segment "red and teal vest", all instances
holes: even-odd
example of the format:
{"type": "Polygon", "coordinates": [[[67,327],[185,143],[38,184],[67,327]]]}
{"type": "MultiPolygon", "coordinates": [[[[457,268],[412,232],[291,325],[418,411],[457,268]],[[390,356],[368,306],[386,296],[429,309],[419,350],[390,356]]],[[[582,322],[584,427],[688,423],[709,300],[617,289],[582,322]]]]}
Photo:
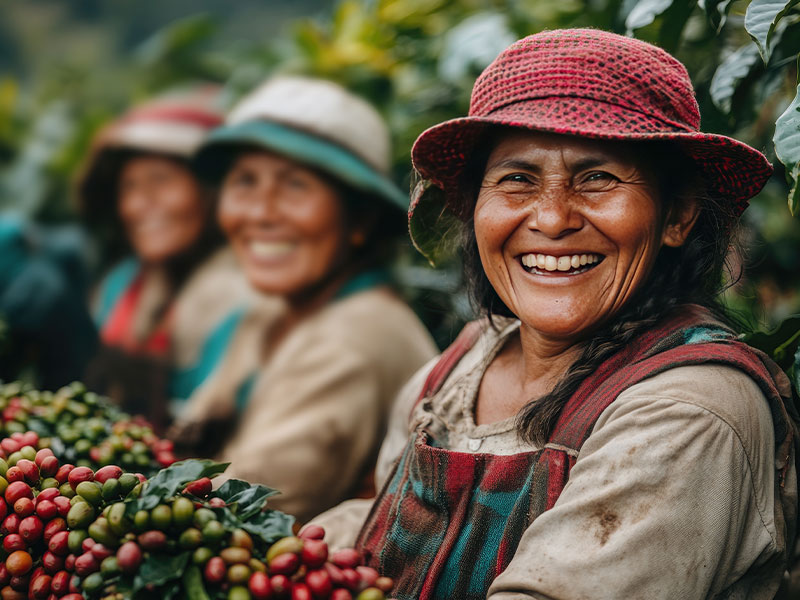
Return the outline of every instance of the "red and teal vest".
{"type": "MultiPolygon", "coordinates": [[[[612,356],[584,381],[565,406],[546,445],[538,450],[511,455],[456,452],[439,446],[426,429],[414,430],[406,447],[383,486],[360,533],[356,544],[367,564],[395,579],[396,587],[391,596],[399,600],[442,599],[478,600],[486,597],[490,584],[510,563],[524,530],[541,514],[553,507],[567,482],[579,452],[602,412],[627,388],[658,373],[684,365],[716,364],[732,366],[748,374],[759,386],[770,406],[776,436],[777,491],[781,499],[784,516],[786,548],[793,548],[796,507],[782,494],[785,475],[796,457],[797,425],[787,412],[787,405],[795,416],[787,379],[770,359],[737,339],[735,335],[699,306],[690,306],[612,356]]],[[[459,360],[472,347],[483,329],[480,322],[469,324],[429,374],[417,403],[436,395],[459,360]]]]}

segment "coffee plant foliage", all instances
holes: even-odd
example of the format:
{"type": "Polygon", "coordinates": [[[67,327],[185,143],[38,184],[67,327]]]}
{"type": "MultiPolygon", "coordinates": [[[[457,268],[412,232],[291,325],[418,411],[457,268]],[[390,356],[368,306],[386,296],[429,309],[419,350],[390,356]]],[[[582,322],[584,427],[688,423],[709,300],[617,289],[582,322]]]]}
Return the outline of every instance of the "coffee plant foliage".
{"type": "MultiPolygon", "coordinates": [[[[202,79],[222,83],[227,105],[273,73],[302,73],[340,81],[374,103],[387,119],[394,137],[394,177],[407,190],[412,183],[409,150],[417,135],[432,124],[467,113],[471,84],[483,68],[512,40],[544,29],[592,26],[654,42],[678,57],[689,69],[700,104],[704,130],[736,137],[764,151],[776,167],[775,175],[745,214],[742,238],[747,251],[727,299],[752,329],[774,327],[789,338],[773,343],[776,348],[793,336],[778,324],[800,309],[800,229],[792,215],[800,212],[800,104],[798,97],[797,58],[800,51],[800,6],[796,0],[344,0],[316,5],[311,16],[291,17],[272,35],[242,38],[225,29],[238,15],[188,13],[155,31],[125,30],[126,24],[137,19],[80,21],[84,37],[95,35],[97,64],[53,60],[34,77],[0,76],[0,211],[16,211],[38,220],[61,222],[77,219],[71,185],[97,128],[131,104],[164,89],[202,79]],[[119,39],[137,39],[124,52],[110,42],[109,30],[119,39]]],[[[443,346],[473,313],[462,286],[457,252],[452,252],[435,273],[408,248],[398,256],[395,269],[407,296],[443,346]]],[[[107,267],[106,252],[98,248],[97,269],[107,267]]],[[[157,11],[159,7],[138,3],[135,11],[157,11]]]]}

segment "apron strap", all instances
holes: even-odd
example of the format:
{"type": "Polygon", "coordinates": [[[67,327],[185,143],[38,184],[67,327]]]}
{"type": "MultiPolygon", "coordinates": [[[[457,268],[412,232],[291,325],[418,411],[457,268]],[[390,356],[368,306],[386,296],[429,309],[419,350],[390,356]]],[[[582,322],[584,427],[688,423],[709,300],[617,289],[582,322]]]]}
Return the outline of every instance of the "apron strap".
{"type": "Polygon", "coordinates": [[[452,344],[441,354],[439,359],[428,374],[420,393],[410,412],[411,415],[419,403],[424,399],[433,395],[439,391],[452,371],[461,359],[476,343],[486,324],[486,319],[479,319],[467,323],[452,344]]]}

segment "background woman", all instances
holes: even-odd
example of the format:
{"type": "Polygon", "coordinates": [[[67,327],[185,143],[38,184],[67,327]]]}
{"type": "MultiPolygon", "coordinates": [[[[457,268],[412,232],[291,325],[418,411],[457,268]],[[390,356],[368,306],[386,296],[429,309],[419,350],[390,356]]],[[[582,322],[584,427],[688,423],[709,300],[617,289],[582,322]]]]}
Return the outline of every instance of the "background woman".
{"type": "Polygon", "coordinates": [[[467,270],[474,280],[474,296],[490,320],[470,325],[434,367],[421,370],[402,393],[377,468],[382,489],[375,502],[353,501],[314,520],[328,529],[333,544],[356,544],[370,563],[397,580],[397,598],[773,598],[794,542],[797,504],[796,433],[788,381],[774,364],[736,339],[717,301],[725,258],[736,219],[770,176],[771,166],[759,152],[732,139],[699,132],[699,113],[684,66],[660,49],[637,40],[589,29],[544,32],[518,41],[503,52],[475,83],[469,117],[434,126],[419,137],[411,156],[423,179],[412,206],[411,231],[429,233],[430,224],[415,223],[421,204],[439,200],[465,223],[467,270]]]}
{"type": "Polygon", "coordinates": [[[198,385],[211,373],[224,350],[248,297],[247,286],[229,250],[220,249],[222,239],[213,217],[212,191],[196,180],[187,161],[208,132],[223,119],[215,106],[220,91],[215,86],[202,86],[167,94],[133,109],[99,133],[93,152],[78,185],[85,217],[104,236],[103,249],[128,255],[105,276],[95,295],[94,313],[103,346],[89,368],[87,382],[94,390],[108,393],[130,412],[145,414],[154,424],[164,427],[198,385]]]}
{"type": "Polygon", "coordinates": [[[413,312],[392,292],[385,267],[394,239],[404,230],[406,198],[389,180],[390,151],[388,130],[375,109],[332,82],[300,78],[276,78],[254,91],[234,108],[225,126],[212,133],[196,159],[199,174],[221,184],[218,219],[250,283],[260,293],[282,299],[283,307],[263,306],[244,319],[220,373],[192,398],[185,417],[173,433],[175,441],[193,441],[198,450],[208,452],[214,443],[223,442],[222,458],[233,463],[225,474],[276,487],[282,493],[269,503],[303,520],[355,494],[372,469],[391,400],[405,381],[436,352],[430,337],[413,312]],[[230,423],[235,429],[228,438],[220,427],[230,423]]]}

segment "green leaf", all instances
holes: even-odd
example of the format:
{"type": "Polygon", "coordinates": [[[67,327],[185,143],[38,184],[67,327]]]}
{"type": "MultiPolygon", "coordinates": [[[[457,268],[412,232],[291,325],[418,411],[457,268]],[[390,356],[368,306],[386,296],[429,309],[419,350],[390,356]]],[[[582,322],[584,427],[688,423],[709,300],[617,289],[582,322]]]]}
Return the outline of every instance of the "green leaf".
{"type": "Polygon", "coordinates": [[[268,545],[281,538],[292,535],[292,529],[295,519],[291,516],[276,510],[267,509],[251,515],[247,520],[243,520],[227,507],[213,509],[223,524],[229,529],[242,528],[249,533],[262,539],[264,543],[268,545]]]}
{"type": "Polygon", "coordinates": [[[768,332],[761,331],[751,332],[741,337],[750,345],[761,350],[772,357],[779,366],[785,370],[790,367],[800,344],[800,313],[787,318],[774,329],[768,332]]]}
{"type": "Polygon", "coordinates": [[[626,30],[628,35],[632,35],[633,30],[641,28],[651,24],[655,18],[663,13],[673,4],[673,0],[640,0],[628,15],[625,21],[626,30]]]}
{"type": "Polygon", "coordinates": [[[800,348],[799,346],[796,352],[795,352],[793,365],[792,365],[790,373],[791,376],[790,379],[794,387],[796,394],[800,395],[800,348]]]}
{"type": "Polygon", "coordinates": [[[190,459],[178,462],[160,471],[147,482],[142,493],[138,499],[128,504],[126,508],[126,514],[131,515],[140,510],[148,510],[153,508],[162,501],[173,496],[185,487],[190,482],[203,477],[213,477],[223,472],[230,463],[219,463],[209,460],[190,459]]]}
{"type": "Polygon", "coordinates": [[[258,484],[252,484],[240,480],[232,479],[227,481],[217,490],[216,495],[223,499],[232,511],[235,512],[240,519],[245,520],[263,509],[266,499],[279,493],[277,490],[258,484]]]}
{"type": "Polygon", "coordinates": [[[788,199],[789,209],[792,215],[797,216],[800,212],[800,85],[798,85],[796,95],[782,115],[778,118],[773,139],[777,158],[785,165],[787,179],[791,187],[788,199]]]}
{"type": "Polygon", "coordinates": [[[729,113],[731,109],[732,98],[735,93],[739,83],[749,74],[759,58],[759,50],[755,44],[749,43],[729,55],[716,70],[711,80],[709,92],[714,104],[725,113],[729,113]]]}
{"type": "Polygon", "coordinates": [[[750,36],[756,43],[764,63],[768,63],[770,58],[772,37],[778,23],[799,0],[752,0],[747,9],[745,17],[745,28],[750,36]]]}
{"type": "Polygon", "coordinates": [[[136,58],[146,64],[156,64],[179,53],[187,51],[195,47],[200,43],[209,39],[217,31],[217,22],[208,14],[199,14],[180,19],[167,27],[160,30],[141,44],[135,52],[136,58]]]}
{"type": "Polygon", "coordinates": [[[176,555],[150,553],[141,565],[135,578],[133,587],[134,591],[139,591],[148,585],[161,586],[168,582],[182,577],[190,556],[189,551],[176,555]]]}
{"type": "Polygon", "coordinates": [[[414,245],[433,267],[452,254],[458,246],[458,232],[462,229],[459,219],[446,207],[444,191],[426,180],[418,183],[413,195],[418,198],[418,202],[413,211],[413,215],[409,222],[409,232],[414,245]]]}
{"type": "Polygon", "coordinates": [[[704,10],[707,19],[717,33],[721,31],[727,20],[727,16],[732,0],[699,0],[698,5],[704,10]]]}
{"type": "Polygon", "coordinates": [[[190,565],[186,570],[183,577],[183,585],[186,596],[186,600],[210,600],[205,588],[200,568],[195,565],[190,565]]]}

